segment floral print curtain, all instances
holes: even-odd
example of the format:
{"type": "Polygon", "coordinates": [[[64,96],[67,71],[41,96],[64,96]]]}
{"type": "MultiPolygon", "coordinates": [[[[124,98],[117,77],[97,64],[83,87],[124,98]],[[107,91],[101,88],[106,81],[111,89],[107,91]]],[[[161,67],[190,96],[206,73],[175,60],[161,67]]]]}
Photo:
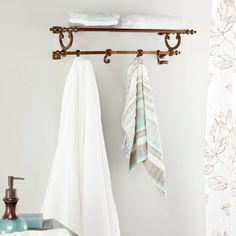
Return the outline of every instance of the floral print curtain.
{"type": "Polygon", "coordinates": [[[232,0],[212,0],[212,15],[210,35],[210,49],[209,56],[210,66],[209,64],[210,80],[208,97],[207,112],[206,145],[205,162],[206,194],[206,198],[207,204],[206,209],[207,231],[207,236],[236,236],[236,54],[235,50],[236,44],[236,3],[232,0]]]}

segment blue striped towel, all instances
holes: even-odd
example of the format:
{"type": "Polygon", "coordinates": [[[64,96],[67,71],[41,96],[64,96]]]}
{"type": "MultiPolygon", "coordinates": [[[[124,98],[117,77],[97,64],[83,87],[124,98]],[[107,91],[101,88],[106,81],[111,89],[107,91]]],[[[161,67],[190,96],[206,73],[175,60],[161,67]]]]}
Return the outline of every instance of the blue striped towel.
{"type": "Polygon", "coordinates": [[[128,68],[127,77],[127,88],[125,106],[122,117],[121,125],[125,132],[124,146],[126,150],[127,157],[129,160],[129,169],[131,170],[137,166],[138,164],[142,162],[148,175],[153,183],[166,195],[166,186],[165,169],[161,144],[159,128],[155,108],[154,100],[152,95],[150,82],[146,67],[140,57],[137,57],[128,68]]]}

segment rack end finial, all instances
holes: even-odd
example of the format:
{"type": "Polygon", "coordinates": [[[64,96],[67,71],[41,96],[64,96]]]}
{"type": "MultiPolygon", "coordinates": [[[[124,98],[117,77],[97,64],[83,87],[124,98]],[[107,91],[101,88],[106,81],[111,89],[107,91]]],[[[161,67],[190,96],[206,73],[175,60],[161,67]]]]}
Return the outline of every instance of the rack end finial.
{"type": "Polygon", "coordinates": [[[61,58],[61,52],[59,51],[54,51],[53,50],[52,55],[53,60],[60,60],[61,58]]]}

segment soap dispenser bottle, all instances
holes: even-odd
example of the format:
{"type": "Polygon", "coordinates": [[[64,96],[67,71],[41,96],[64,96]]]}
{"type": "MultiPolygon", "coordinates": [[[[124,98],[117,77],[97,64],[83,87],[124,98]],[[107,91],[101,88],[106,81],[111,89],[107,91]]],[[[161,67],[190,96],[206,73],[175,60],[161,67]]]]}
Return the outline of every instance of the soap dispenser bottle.
{"type": "Polygon", "coordinates": [[[16,210],[16,206],[19,199],[17,197],[16,193],[16,189],[13,188],[14,182],[14,180],[24,180],[24,178],[19,177],[9,176],[8,179],[8,189],[6,189],[5,196],[3,200],[6,206],[4,215],[0,221],[0,234],[18,232],[24,231],[28,229],[28,227],[26,221],[22,218],[17,216],[16,210]]]}

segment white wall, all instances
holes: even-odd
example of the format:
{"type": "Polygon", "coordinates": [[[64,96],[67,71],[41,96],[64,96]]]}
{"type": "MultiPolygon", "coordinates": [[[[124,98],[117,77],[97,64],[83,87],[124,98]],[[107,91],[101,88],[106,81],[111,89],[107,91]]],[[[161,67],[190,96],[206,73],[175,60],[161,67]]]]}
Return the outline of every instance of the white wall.
{"type": "MultiPolygon", "coordinates": [[[[132,13],[177,15],[186,18],[189,26],[198,30],[198,35],[184,37],[180,56],[171,59],[168,66],[157,66],[154,56],[145,56],[145,60],[149,70],[157,107],[164,151],[165,153],[168,182],[168,196],[166,200],[149,181],[141,167],[128,174],[126,161],[121,148],[123,134],[120,125],[120,120],[124,101],[126,68],[134,56],[113,56],[110,65],[104,65],[102,56],[90,56],[95,69],[101,100],[103,126],[112,178],[114,194],[119,213],[122,236],[157,236],[205,236],[203,159],[204,139],[205,108],[207,92],[208,31],[210,10],[210,2],[203,0],[149,0],[141,1],[133,0],[127,1],[89,0],[43,0],[39,1],[25,0],[18,1],[8,0],[0,0],[0,143],[0,196],[4,195],[8,175],[25,176],[27,181],[17,184],[20,200],[18,209],[22,212],[39,212],[57,140],[57,136],[62,93],[66,75],[73,59],[71,57],[58,61],[51,60],[51,50],[59,49],[57,36],[49,32],[49,27],[53,25],[67,25],[67,14],[72,11],[111,11],[118,12],[124,15],[132,13]]],[[[132,34],[80,33],[78,41],[78,49],[135,49],[139,48],[158,49],[159,42],[156,35],[142,34],[132,34]]]]}

